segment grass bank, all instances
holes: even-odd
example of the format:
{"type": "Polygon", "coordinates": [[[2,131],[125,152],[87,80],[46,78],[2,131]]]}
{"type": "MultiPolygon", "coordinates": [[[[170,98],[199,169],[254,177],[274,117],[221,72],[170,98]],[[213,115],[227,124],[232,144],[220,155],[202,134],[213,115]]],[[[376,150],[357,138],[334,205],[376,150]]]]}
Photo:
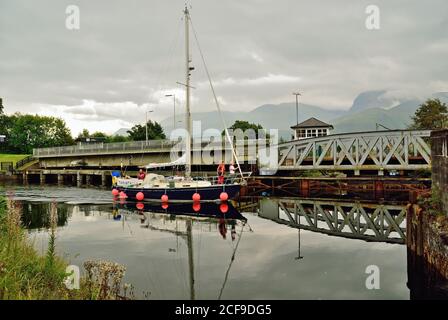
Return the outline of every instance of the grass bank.
{"type": "MultiPolygon", "coordinates": [[[[126,285],[122,287],[121,282],[126,268],[117,264],[105,261],[87,261],[84,265],[88,275],[80,278],[79,289],[68,289],[64,282],[70,274],[66,273],[68,263],[57,255],[55,249],[57,214],[57,205],[52,205],[50,211],[50,238],[47,253],[43,256],[38,254],[32,243],[28,238],[26,230],[21,226],[21,209],[19,204],[11,200],[0,197],[0,299],[25,300],[34,300],[43,299],[50,300],[73,299],[79,300],[90,299],[96,300],[115,299],[127,299],[126,285]]],[[[130,297],[134,296],[130,291],[130,297]]]]}
{"type": "Polygon", "coordinates": [[[19,161],[27,157],[29,155],[17,154],[0,154],[0,162],[13,162],[14,165],[19,161]]]}

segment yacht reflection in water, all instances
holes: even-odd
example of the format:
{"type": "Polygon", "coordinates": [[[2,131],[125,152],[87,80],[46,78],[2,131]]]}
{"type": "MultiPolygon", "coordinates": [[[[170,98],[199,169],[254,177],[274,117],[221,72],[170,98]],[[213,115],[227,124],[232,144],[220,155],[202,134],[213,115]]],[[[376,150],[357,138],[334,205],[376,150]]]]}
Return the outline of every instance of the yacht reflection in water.
{"type": "MultiPolygon", "coordinates": [[[[230,228],[231,239],[234,241],[238,238],[231,257],[218,298],[220,299],[225,288],[231,267],[235,259],[235,255],[239,245],[247,220],[230,202],[215,203],[211,202],[197,203],[175,203],[171,204],[165,203],[137,202],[121,202],[114,205],[113,214],[114,219],[121,219],[122,214],[127,215],[136,213],[140,215],[140,221],[143,227],[155,231],[166,232],[171,233],[185,240],[188,248],[188,252],[190,299],[194,301],[196,297],[195,288],[195,280],[193,242],[193,222],[200,222],[194,225],[200,228],[202,232],[207,231],[202,227],[207,224],[210,232],[215,231],[211,228],[217,224],[217,228],[224,241],[227,238],[228,228],[230,228]],[[239,222],[241,225],[239,235],[237,235],[236,227],[239,222]],[[172,223],[165,223],[167,216],[172,223]]],[[[177,249],[170,248],[170,251],[175,252],[177,249]]]]}
{"type": "Polygon", "coordinates": [[[145,213],[161,213],[171,215],[175,215],[197,217],[199,218],[204,217],[231,220],[247,220],[230,202],[214,203],[216,202],[178,203],[143,202],[122,202],[116,204],[116,209],[120,210],[124,210],[128,212],[145,213]]]}

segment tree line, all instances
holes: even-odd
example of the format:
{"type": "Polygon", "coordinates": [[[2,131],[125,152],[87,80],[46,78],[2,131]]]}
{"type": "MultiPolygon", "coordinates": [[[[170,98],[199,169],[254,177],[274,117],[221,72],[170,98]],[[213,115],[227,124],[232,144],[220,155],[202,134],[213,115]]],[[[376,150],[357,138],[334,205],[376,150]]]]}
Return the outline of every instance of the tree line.
{"type": "MultiPolygon", "coordinates": [[[[128,136],[122,136],[108,135],[102,132],[95,132],[91,134],[85,128],[75,139],[72,135],[70,130],[63,119],[55,117],[16,113],[9,115],[4,114],[4,106],[0,97],[0,135],[6,135],[6,141],[0,144],[0,153],[31,154],[34,148],[39,148],[65,146],[72,145],[83,138],[96,138],[101,137],[103,142],[114,142],[137,141],[146,139],[146,125],[137,125],[131,128],[128,132],[128,136]]],[[[152,140],[157,139],[166,139],[165,134],[160,124],[152,121],[148,121],[148,139],[152,140]]]]}

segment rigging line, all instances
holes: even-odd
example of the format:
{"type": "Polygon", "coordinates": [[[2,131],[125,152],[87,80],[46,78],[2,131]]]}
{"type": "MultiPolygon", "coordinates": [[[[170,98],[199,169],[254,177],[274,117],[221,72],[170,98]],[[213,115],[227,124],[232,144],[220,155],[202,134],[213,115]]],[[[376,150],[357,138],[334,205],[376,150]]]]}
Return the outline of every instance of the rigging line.
{"type": "Polygon", "coordinates": [[[242,179],[244,182],[244,178],[235,149],[233,145],[233,142],[228,131],[227,126],[222,114],[220,105],[219,104],[213,84],[211,78],[202,50],[200,46],[196,32],[190,15],[189,19],[197,46],[207,75],[208,79],[214,98],[221,120],[222,124],[223,124],[225,133],[227,138],[230,143],[231,149],[240,173],[242,179]]]}
{"type": "MultiPolygon", "coordinates": [[[[160,83],[163,76],[169,74],[168,71],[171,71],[174,59],[174,53],[178,50],[176,50],[179,42],[181,30],[182,17],[178,19],[178,23],[176,31],[175,30],[173,35],[172,33],[172,38],[170,37],[172,39],[168,44],[168,58],[166,63],[162,65],[162,67],[157,75],[157,79],[156,84],[160,83]]],[[[159,85],[160,89],[161,88],[163,87],[159,85]]]]}
{"type": "MultiPolygon", "coordinates": [[[[149,281],[151,286],[152,286],[151,290],[151,294],[153,294],[155,289],[157,287],[154,280],[152,278],[149,270],[155,270],[157,269],[153,268],[151,261],[151,259],[148,260],[145,261],[146,266],[150,265],[150,268],[145,268],[145,270],[148,270],[146,273],[144,273],[146,277],[149,281]]],[[[147,217],[148,221],[148,224],[147,224],[149,227],[149,217],[147,217]]],[[[149,231],[149,228],[148,229],[149,231]]],[[[160,296],[160,293],[159,294],[160,296]]]]}
{"type": "Polygon", "coordinates": [[[176,223],[176,235],[175,233],[176,241],[175,239],[176,245],[176,254],[172,256],[174,261],[173,263],[173,267],[175,271],[177,278],[177,280],[176,278],[178,284],[181,284],[183,292],[186,292],[186,289],[180,269],[179,261],[178,244],[177,246],[178,239],[177,241],[178,237],[177,231],[178,233],[177,224],[177,220],[176,223]]]}
{"type": "Polygon", "coordinates": [[[242,237],[243,232],[245,225],[245,223],[243,223],[243,225],[241,229],[238,241],[233,252],[229,266],[226,272],[226,273],[223,284],[218,297],[218,300],[220,300],[224,289],[227,282],[230,269],[235,259],[235,257],[236,251],[239,245],[240,241],[242,237]]]}
{"type": "Polygon", "coordinates": [[[134,235],[132,231],[132,229],[128,221],[127,222],[126,214],[124,214],[123,217],[124,221],[128,227],[130,235],[133,237],[134,237],[134,235]]]}
{"type": "Polygon", "coordinates": [[[183,258],[181,254],[179,254],[181,247],[179,244],[179,240],[178,242],[180,232],[178,228],[178,219],[176,219],[176,248],[176,259],[175,257],[176,271],[178,272],[179,278],[179,283],[181,283],[184,294],[188,292],[188,285],[186,281],[186,277],[183,264],[183,258]]]}
{"type": "Polygon", "coordinates": [[[199,234],[198,248],[197,263],[196,261],[197,269],[197,280],[196,278],[197,286],[197,290],[199,293],[199,283],[200,267],[200,258],[202,246],[202,223],[200,224],[201,228],[199,234]]]}

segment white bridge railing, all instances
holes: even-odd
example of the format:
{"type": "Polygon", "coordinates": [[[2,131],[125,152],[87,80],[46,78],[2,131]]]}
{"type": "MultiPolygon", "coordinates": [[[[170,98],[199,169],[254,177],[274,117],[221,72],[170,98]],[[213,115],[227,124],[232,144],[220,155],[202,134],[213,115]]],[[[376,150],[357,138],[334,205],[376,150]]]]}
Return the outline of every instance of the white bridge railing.
{"type": "MultiPolygon", "coordinates": [[[[69,146],[33,149],[33,157],[38,158],[58,157],[71,156],[95,155],[145,153],[152,152],[168,153],[172,151],[183,151],[185,148],[185,143],[181,141],[165,140],[151,140],[147,141],[135,141],[115,143],[99,143],[81,144],[69,146]]],[[[231,146],[226,139],[214,142],[209,140],[197,141],[193,140],[192,149],[194,151],[203,149],[210,150],[231,150],[231,146]]],[[[262,143],[266,144],[266,140],[260,139],[248,139],[244,140],[233,140],[238,153],[240,150],[239,146],[247,147],[250,146],[257,146],[262,143]]]]}
{"type": "Polygon", "coordinates": [[[356,174],[361,170],[409,170],[428,169],[431,165],[431,152],[430,147],[424,139],[430,136],[430,130],[392,130],[390,131],[380,131],[340,134],[292,141],[278,145],[279,155],[279,163],[278,170],[354,170],[356,174]]]}

